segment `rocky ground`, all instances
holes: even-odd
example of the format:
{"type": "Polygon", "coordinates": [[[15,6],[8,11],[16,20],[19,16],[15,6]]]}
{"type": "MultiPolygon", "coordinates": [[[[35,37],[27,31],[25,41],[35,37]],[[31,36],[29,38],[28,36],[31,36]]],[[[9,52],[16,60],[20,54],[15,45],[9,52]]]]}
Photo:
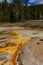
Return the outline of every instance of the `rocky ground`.
{"type": "MultiPolygon", "coordinates": [[[[31,41],[28,41],[25,46],[24,45],[20,52],[17,59],[17,65],[43,65],[43,30],[41,31],[35,30],[25,29],[24,27],[20,27],[16,26],[17,27],[0,27],[0,31],[2,31],[10,29],[14,29],[15,30],[21,35],[23,39],[27,37],[30,37],[31,39],[31,41]]],[[[0,34],[0,39],[1,37],[2,36],[3,38],[3,35],[1,35],[0,34]]],[[[9,36],[10,35],[5,36],[4,34],[4,38],[5,37],[9,36]]],[[[12,37],[12,36],[11,35],[11,37],[12,37]]],[[[0,43],[0,45],[1,45],[1,44],[0,43]]],[[[3,47],[3,44],[2,45],[3,47]]],[[[1,53],[1,55],[2,55],[2,54],[1,53]]]]}
{"type": "Polygon", "coordinates": [[[33,37],[31,41],[26,43],[26,44],[22,49],[20,54],[19,55],[18,62],[20,63],[17,65],[43,65],[43,37],[35,37],[34,39],[33,37]]]}

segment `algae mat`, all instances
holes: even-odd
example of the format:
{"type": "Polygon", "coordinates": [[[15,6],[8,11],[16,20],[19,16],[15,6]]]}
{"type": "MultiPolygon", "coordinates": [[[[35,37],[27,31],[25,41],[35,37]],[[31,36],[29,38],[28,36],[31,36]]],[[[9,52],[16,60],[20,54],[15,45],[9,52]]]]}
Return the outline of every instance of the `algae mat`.
{"type": "MultiPolygon", "coordinates": [[[[16,60],[19,52],[26,43],[31,40],[32,37],[39,37],[43,36],[43,30],[42,32],[38,31],[31,30],[27,30],[24,28],[20,27],[16,26],[18,27],[0,27],[0,65],[16,65],[16,60]]],[[[33,39],[33,41],[34,41],[34,40],[33,39]]],[[[30,41],[30,43],[31,43],[31,42],[30,41]]],[[[21,55],[21,57],[22,57],[22,56],[21,55]]]]}
{"type": "Polygon", "coordinates": [[[28,37],[24,40],[23,40],[21,35],[17,33],[17,31],[9,29],[10,30],[5,30],[0,32],[0,65],[16,65],[16,61],[18,54],[22,47],[23,46],[24,46],[26,42],[30,40],[30,38],[28,37]]]}
{"type": "Polygon", "coordinates": [[[27,30],[23,27],[16,26],[14,27],[0,27],[0,31],[8,30],[11,29],[15,30],[20,34],[22,34],[20,35],[24,37],[25,36],[33,37],[36,36],[43,36],[43,29],[42,31],[32,30],[27,30]]]}

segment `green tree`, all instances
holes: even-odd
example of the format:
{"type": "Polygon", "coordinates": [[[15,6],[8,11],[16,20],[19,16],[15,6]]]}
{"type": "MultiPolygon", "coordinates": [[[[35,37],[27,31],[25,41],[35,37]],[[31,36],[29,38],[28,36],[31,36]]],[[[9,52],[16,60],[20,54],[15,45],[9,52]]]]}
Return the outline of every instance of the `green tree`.
{"type": "Polygon", "coordinates": [[[9,11],[9,6],[7,0],[4,0],[2,3],[2,21],[4,22],[8,22],[10,20],[9,11]]]}

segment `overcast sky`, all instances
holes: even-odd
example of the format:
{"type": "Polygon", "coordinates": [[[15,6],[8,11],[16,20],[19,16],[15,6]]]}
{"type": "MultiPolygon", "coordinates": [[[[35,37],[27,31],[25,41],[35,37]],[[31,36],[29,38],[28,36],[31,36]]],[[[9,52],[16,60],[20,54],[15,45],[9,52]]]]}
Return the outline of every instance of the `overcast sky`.
{"type": "MultiPolygon", "coordinates": [[[[28,0],[28,5],[34,5],[39,4],[43,4],[43,0],[28,0]]],[[[6,1],[11,2],[13,0],[8,0],[6,1]]],[[[22,2],[25,2],[27,0],[22,0],[22,2]]],[[[3,1],[1,0],[0,0],[1,2],[3,1]]]]}

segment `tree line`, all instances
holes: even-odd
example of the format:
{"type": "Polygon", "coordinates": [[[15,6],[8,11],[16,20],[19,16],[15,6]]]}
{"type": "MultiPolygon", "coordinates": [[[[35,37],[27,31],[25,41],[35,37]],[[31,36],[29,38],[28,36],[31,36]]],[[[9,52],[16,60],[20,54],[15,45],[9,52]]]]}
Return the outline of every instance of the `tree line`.
{"type": "Polygon", "coordinates": [[[19,0],[13,0],[13,2],[12,3],[8,3],[7,0],[3,0],[5,1],[0,2],[0,22],[11,22],[12,23],[17,21],[21,21],[34,20],[41,20],[39,19],[43,20],[43,4],[41,5],[29,6],[27,4],[27,0],[25,4],[21,3],[21,1],[19,0]]]}

